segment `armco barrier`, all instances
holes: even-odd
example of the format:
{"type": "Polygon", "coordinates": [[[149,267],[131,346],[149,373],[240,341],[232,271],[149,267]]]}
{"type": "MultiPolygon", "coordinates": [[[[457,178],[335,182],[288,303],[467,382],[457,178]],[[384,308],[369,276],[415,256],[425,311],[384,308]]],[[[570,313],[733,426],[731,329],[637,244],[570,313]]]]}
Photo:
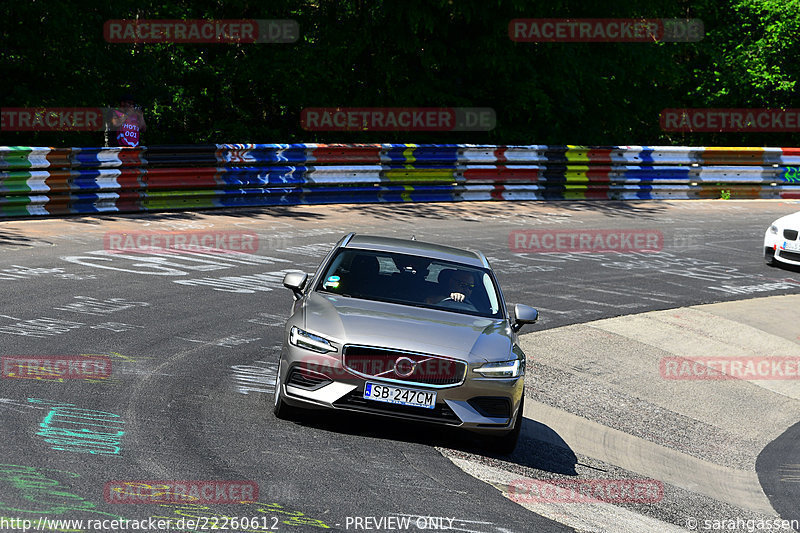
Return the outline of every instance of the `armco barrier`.
{"type": "Polygon", "coordinates": [[[126,148],[0,147],[0,217],[151,211],[303,204],[499,200],[611,199],[800,198],[800,148],[725,148],[618,146],[614,147],[374,144],[343,145],[309,144],[223,144],[126,148]]]}

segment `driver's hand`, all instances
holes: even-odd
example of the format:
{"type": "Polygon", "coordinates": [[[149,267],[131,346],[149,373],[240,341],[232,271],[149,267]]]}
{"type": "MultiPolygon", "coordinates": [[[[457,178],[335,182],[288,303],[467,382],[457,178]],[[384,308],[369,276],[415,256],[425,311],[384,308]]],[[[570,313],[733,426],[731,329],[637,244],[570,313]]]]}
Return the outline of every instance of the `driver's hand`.
{"type": "Polygon", "coordinates": [[[450,298],[455,301],[458,302],[463,302],[465,298],[465,295],[461,293],[455,292],[454,292],[450,294],[450,298]]]}

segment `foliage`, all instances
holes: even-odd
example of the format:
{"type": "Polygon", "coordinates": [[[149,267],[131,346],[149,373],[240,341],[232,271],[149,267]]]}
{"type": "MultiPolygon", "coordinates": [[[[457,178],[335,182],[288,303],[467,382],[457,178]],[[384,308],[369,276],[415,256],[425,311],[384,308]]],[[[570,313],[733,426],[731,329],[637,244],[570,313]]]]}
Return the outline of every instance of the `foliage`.
{"type": "MultiPolygon", "coordinates": [[[[258,142],[450,142],[514,144],[572,144],[798,145],[799,133],[665,133],[658,124],[661,109],[676,107],[766,107],[799,108],[797,82],[800,71],[800,0],[726,0],[606,2],[588,3],[578,0],[498,0],[492,4],[478,0],[198,0],[144,0],[138,3],[36,0],[2,3],[0,63],[4,74],[0,103],[4,107],[59,106],[112,106],[120,93],[131,88],[143,106],[149,128],[143,144],[258,142]],[[490,132],[312,132],[301,129],[300,118],[303,108],[328,106],[367,107],[493,107],[497,113],[497,127],[490,132]],[[294,19],[300,24],[301,40],[291,44],[117,44],[104,41],[102,24],[109,19],[294,19]],[[513,18],[701,18],[707,35],[698,43],[516,43],[508,37],[508,24],[513,18]]],[[[101,145],[103,132],[80,133],[0,132],[0,143],[64,146],[101,145]]]]}

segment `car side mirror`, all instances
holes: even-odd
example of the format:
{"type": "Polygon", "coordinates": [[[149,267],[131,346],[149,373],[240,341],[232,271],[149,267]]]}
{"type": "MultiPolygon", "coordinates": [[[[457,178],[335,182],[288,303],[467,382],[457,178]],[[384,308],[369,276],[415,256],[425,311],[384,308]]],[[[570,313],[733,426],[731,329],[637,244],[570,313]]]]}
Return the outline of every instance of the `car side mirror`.
{"type": "Polygon", "coordinates": [[[511,326],[512,331],[518,332],[524,324],[534,324],[538,319],[538,310],[529,306],[521,304],[516,304],[514,307],[514,321],[511,326]]]}
{"type": "Polygon", "coordinates": [[[300,272],[290,272],[285,275],[283,282],[284,286],[292,291],[295,300],[299,300],[302,296],[302,292],[307,282],[308,274],[300,272]]]}

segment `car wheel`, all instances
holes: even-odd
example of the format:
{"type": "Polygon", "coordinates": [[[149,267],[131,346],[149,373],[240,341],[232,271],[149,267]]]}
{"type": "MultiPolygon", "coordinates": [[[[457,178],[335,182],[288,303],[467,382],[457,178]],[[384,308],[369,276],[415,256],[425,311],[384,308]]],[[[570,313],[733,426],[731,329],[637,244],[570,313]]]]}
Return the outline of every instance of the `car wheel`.
{"type": "Polygon", "coordinates": [[[274,402],[273,411],[276,418],[287,420],[292,418],[295,413],[295,409],[284,401],[281,394],[281,362],[279,362],[274,397],[274,402]]]}
{"type": "Polygon", "coordinates": [[[487,443],[487,447],[493,452],[505,455],[510,455],[515,450],[521,431],[523,419],[524,394],[520,403],[513,429],[505,435],[498,437],[488,437],[487,443]]]}
{"type": "Polygon", "coordinates": [[[765,247],[764,259],[766,264],[771,267],[777,266],[777,262],[774,257],[775,251],[769,247],[765,247]]]}

